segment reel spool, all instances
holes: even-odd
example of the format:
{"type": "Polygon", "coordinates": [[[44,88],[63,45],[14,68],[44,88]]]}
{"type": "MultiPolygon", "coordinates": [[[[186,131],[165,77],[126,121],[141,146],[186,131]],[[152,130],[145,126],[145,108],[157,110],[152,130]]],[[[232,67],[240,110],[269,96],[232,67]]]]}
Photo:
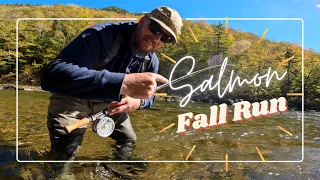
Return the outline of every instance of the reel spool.
{"type": "Polygon", "coordinates": [[[105,137],[103,138],[110,136],[114,131],[115,127],[115,123],[113,119],[107,116],[103,115],[98,118],[98,119],[94,121],[92,127],[93,131],[97,133],[100,137],[105,137]]]}

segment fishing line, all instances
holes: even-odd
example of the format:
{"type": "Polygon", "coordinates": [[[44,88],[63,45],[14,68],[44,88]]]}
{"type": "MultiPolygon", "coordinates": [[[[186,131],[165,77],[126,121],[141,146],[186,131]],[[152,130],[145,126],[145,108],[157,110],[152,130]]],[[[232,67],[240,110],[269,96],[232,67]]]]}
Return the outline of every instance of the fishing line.
{"type": "MultiPolygon", "coordinates": [[[[90,122],[93,122],[93,131],[95,131],[98,135],[102,137],[106,137],[110,136],[113,132],[115,128],[115,123],[121,118],[123,114],[115,121],[112,118],[108,117],[109,112],[105,110],[92,115],[88,117],[90,118],[85,118],[74,124],[65,127],[66,132],[69,133],[74,129],[80,127],[80,125],[84,125],[90,122]]],[[[183,76],[172,81],[171,84],[173,84],[181,81],[190,77],[194,76],[203,72],[214,68],[220,67],[223,65],[214,65],[194,72],[183,76]]],[[[234,67],[242,73],[248,78],[250,79],[250,77],[244,72],[233,64],[226,64],[226,66],[232,66],[234,67]]],[[[167,83],[157,87],[156,90],[157,91],[169,86],[169,83],[167,83]]],[[[265,93],[273,98],[275,98],[263,88],[259,86],[258,87],[262,89],[265,93]]],[[[288,107],[288,109],[292,109],[290,108],[288,107]]]]}
{"type": "MultiPolygon", "coordinates": [[[[209,67],[208,67],[194,72],[190,74],[185,75],[179,78],[172,81],[171,84],[173,84],[181,81],[185,79],[193,76],[207,70],[218,67],[223,66],[221,65],[217,65],[209,67]]],[[[157,91],[166,87],[169,86],[169,83],[164,84],[162,85],[157,87],[156,90],[157,91]]],[[[228,64],[226,65],[230,65],[232,66],[234,65],[228,64]]]]}

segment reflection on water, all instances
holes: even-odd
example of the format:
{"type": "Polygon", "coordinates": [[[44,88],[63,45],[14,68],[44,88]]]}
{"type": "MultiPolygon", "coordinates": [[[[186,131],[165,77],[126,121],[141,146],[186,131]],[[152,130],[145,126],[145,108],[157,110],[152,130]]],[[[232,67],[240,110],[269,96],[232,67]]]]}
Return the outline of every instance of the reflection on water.
{"type": "MultiPolygon", "coordinates": [[[[193,145],[197,146],[188,160],[207,160],[225,160],[225,154],[229,155],[229,160],[248,161],[261,161],[255,147],[258,146],[266,161],[297,161],[302,159],[302,113],[298,111],[293,111],[275,116],[244,121],[240,123],[232,123],[232,106],[229,116],[229,121],[227,125],[199,131],[189,128],[184,136],[176,133],[177,128],[177,115],[188,112],[196,114],[203,113],[209,116],[211,104],[191,103],[186,108],[179,108],[178,103],[158,101],[156,105],[150,110],[138,111],[131,113],[133,125],[138,137],[136,156],[136,160],[184,160],[193,145]],[[159,130],[173,123],[176,125],[161,134],[159,130]],[[293,136],[287,134],[277,128],[278,125],[291,132],[293,136]]],[[[319,132],[320,124],[318,120],[320,116],[320,112],[305,112],[304,134],[305,138],[304,159],[303,163],[229,163],[229,172],[225,172],[225,163],[219,163],[92,163],[70,163],[62,169],[63,163],[17,163],[15,159],[15,91],[0,91],[0,107],[4,110],[0,111],[0,124],[2,128],[0,132],[0,179],[11,177],[20,177],[24,179],[46,179],[50,177],[58,177],[62,179],[96,179],[128,178],[145,179],[155,178],[162,179],[189,179],[196,178],[219,179],[223,178],[240,179],[320,179],[320,167],[319,158],[320,136],[319,132]]],[[[46,159],[46,153],[50,148],[48,133],[46,129],[46,114],[49,94],[42,92],[21,92],[19,94],[19,135],[19,159],[42,160],[46,159]]],[[[111,160],[113,140],[100,138],[89,129],[84,138],[83,146],[78,155],[79,160],[111,160]]]]}

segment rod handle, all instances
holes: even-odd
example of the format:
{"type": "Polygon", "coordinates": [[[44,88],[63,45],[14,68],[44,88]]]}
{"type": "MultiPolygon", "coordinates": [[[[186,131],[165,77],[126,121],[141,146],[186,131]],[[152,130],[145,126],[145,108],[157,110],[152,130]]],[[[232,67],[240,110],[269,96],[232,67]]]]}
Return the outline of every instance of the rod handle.
{"type": "Polygon", "coordinates": [[[68,134],[72,132],[74,130],[82,126],[89,124],[90,120],[88,118],[84,118],[80,120],[73,124],[68,125],[64,127],[65,132],[68,134]]]}

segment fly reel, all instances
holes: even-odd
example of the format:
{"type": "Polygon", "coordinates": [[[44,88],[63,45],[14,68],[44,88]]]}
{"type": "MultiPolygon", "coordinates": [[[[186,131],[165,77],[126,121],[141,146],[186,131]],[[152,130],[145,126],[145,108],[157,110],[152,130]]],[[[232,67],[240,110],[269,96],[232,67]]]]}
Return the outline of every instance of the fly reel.
{"type": "Polygon", "coordinates": [[[104,110],[102,111],[97,113],[89,116],[90,117],[84,118],[82,119],[73,124],[68,125],[64,127],[65,132],[68,134],[72,132],[74,130],[90,123],[91,122],[93,122],[92,129],[95,132],[101,137],[107,137],[111,135],[114,131],[115,127],[115,123],[113,119],[109,117],[108,116],[108,111],[104,110]]]}
{"type": "Polygon", "coordinates": [[[109,137],[114,131],[115,127],[115,123],[113,119],[107,116],[105,112],[103,113],[98,113],[96,116],[96,117],[91,116],[93,122],[92,129],[95,132],[101,137],[109,137]]]}

